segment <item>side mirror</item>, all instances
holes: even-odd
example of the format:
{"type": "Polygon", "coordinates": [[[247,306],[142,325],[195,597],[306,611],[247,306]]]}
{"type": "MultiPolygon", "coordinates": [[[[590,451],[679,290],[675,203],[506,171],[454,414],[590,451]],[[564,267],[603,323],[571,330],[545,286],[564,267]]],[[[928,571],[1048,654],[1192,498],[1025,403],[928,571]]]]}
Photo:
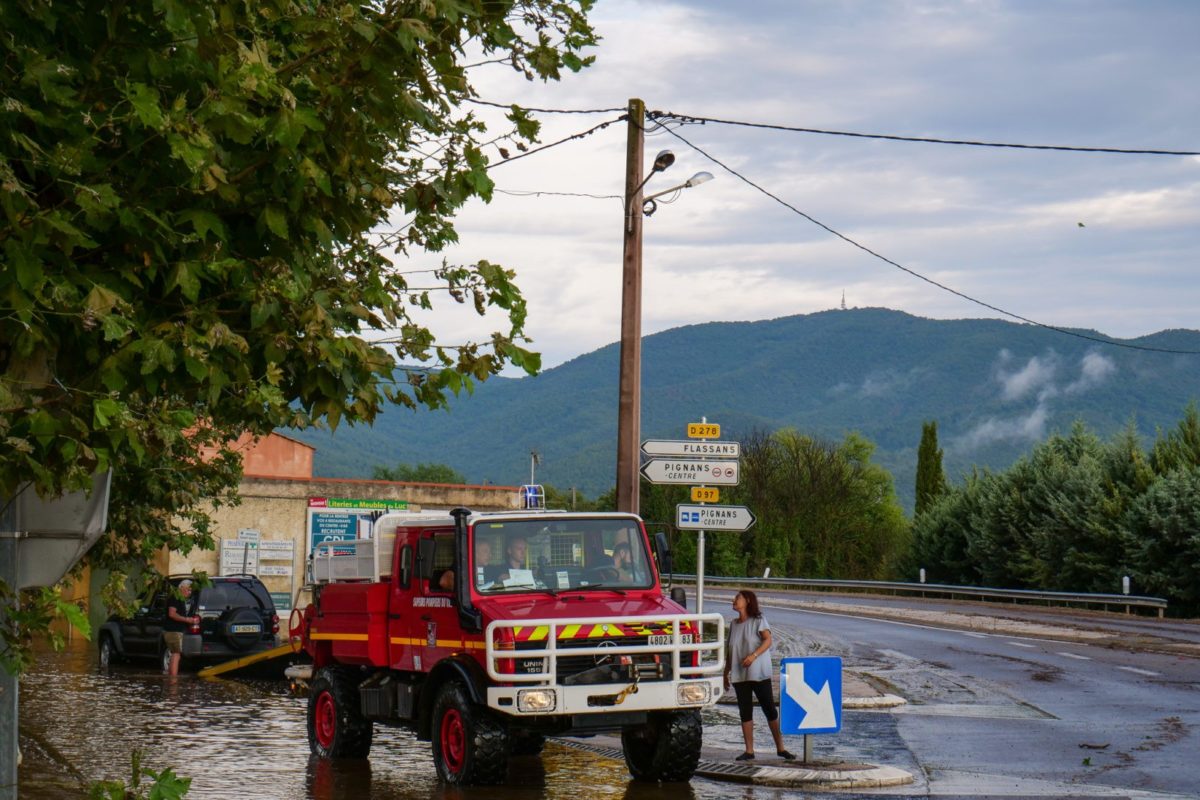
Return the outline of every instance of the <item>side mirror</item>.
{"type": "Polygon", "coordinates": [[[659,567],[660,573],[673,574],[673,559],[669,545],[669,541],[665,532],[660,531],[655,534],[655,542],[658,555],[659,567]]]}
{"type": "Polygon", "coordinates": [[[683,587],[673,587],[670,592],[670,599],[682,607],[686,610],[687,606],[687,600],[686,593],[683,587]]]}
{"type": "Polygon", "coordinates": [[[434,558],[435,544],[433,538],[424,538],[419,540],[417,573],[418,577],[428,580],[432,578],[434,558]]]}

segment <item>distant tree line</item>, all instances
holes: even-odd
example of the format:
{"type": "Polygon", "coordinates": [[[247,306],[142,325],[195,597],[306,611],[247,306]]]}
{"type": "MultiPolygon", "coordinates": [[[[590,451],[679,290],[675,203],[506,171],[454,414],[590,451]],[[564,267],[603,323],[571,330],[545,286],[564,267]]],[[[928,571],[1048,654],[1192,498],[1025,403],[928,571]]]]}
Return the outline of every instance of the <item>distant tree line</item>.
{"type": "Polygon", "coordinates": [[[975,470],[960,485],[947,489],[914,519],[911,574],[923,566],[930,582],[1107,593],[1120,592],[1122,576],[1131,576],[1133,593],[1166,597],[1177,614],[1193,615],[1200,612],[1200,412],[1193,403],[1175,428],[1159,434],[1149,451],[1144,450],[1133,424],[1104,442],[1082,423],[1037,445],[1031,453],[1003,471],[975,470]]]}

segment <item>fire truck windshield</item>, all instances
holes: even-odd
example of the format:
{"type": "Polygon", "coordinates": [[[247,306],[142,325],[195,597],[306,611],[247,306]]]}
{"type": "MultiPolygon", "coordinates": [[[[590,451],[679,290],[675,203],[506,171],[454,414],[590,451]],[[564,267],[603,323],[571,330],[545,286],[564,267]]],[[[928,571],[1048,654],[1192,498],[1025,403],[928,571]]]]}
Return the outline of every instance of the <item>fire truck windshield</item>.
{"type": "Polygon", "coordinates": [[[486,593],[514,593],[533,591],[585,590],[590,586],[602,586],[608,589],[650,588],[653,578],[645,542],[637,525],[628,519],[578,518],[539,518],[526,520],[482,521],[474,525],[474,550],[472,554],[472,568],[476,590],[486,593]]]}

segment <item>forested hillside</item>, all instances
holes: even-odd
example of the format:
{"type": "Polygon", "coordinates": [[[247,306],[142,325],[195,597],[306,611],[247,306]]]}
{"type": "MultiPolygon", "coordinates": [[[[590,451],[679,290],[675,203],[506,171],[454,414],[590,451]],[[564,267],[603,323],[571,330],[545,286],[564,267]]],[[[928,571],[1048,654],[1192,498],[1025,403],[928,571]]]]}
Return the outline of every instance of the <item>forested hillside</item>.
{"type": "MultiPolygon", "coordinates": [[[[688,326],[645,337],[643,357],[643,438],[682,438],[685,423],[705,417],[723,425],[723,439],[793,427],[807,435],[836,439],[856,430],[877,445],[876,460],[893,472],[901,501],[911,511],[917,449],[924,420],[937,420],[948,479],[955,483],[974,465],[1005,467],[1054,431],[1066,431],[1077,418],[1105,437],[1133,422],[1148,440],[1157,428],[1175,425],[1189,400],[1200,397],[1200,357],[1113,347],[1031,326],[995,320],[929,320],[884,308],[823,312],[764,321],[688,326]]],[[[614,343],[529,379],[494,379],[454,401],[450,412],[391,410],[380,416],[374,428],[340,428],[336,433],[304,432],[296,435],[317,446],[316,471],[325,476],[370,477],[374,466],[429,462],[448,464],[471,481],[516,484],[528,480],[530,449],[541,453],[538,481],[596,496],[614,484],[618,348],[614,343]]],[[[1144,347],[1200,351],[1200,331],[1174,329],[1127,341],[1144,347]]]]}

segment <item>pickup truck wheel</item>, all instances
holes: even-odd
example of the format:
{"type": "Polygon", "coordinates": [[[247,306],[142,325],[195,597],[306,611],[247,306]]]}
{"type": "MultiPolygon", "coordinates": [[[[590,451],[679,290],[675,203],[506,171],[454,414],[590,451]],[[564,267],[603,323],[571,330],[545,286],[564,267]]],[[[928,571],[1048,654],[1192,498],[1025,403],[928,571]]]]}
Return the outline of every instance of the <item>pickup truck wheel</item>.
{"type": "Polygon", "coordinates": [[[322,758],[367,758],[373,739],[373,723],[362,717],[356,684],[353,679],[337,670],[326,668],[318,672],[310,688],[307,716],[308,735],[311,752],[322,758]]]}
{"type": "Polygon", "coordinates": [[[647,782],[674,782],[691,780],[698,765],[702,742],[702,725],[699,711],[653,712],[645,725],[628,727],[622,730],[622,743],[625,760],[630,773],[635,780],[647,782]]]}
{"type": "Polygon", "coordinates": [[[120,659],[119,655],[116,650],[115,644],[111,636],[107,634],[102,634],[100,638],[99,647],[99,665],[101,669],[107,669],[120,659]]]}
{"type": "Polygon", "coordinates": [[[506,726],[486,709],[471,703],[462,684],[452,681],[443,685],[439,691],[433,707],[433,753],[439,777],[451,785],[498,784],[507,778],[509,739],[506,726]]]}

